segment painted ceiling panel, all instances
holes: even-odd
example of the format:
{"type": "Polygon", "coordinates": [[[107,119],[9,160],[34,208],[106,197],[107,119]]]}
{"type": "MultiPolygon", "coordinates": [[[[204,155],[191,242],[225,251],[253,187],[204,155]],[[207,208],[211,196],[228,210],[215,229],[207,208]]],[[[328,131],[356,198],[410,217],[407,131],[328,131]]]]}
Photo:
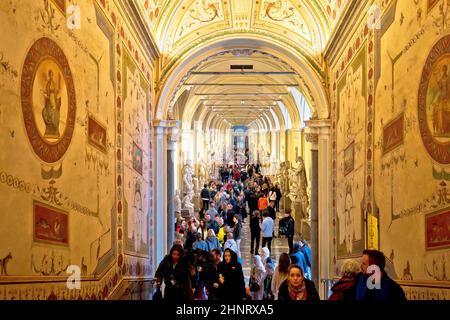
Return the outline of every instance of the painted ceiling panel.
{"type": "Polygon", "coordinates": [[[178,50],[187,43],[205,35],[232,29],[248,31],[250,33],[266,32],[278,37],[284,37],[304,47],[312,56],[323,49],[327,40],[349,0],[139,0],[142,4],[145,15],[151,25],[156,40],[162,52],[172,53],[178,50]]]}

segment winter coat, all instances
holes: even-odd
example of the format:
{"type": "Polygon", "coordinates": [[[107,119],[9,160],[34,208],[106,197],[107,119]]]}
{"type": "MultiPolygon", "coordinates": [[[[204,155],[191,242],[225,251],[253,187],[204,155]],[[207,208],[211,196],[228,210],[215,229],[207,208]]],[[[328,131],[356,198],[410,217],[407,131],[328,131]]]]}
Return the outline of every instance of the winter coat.
{"type": "Polygon", "coordinates": [[[299,265],[302,270],[305,277],[305,278],[309,279],[310,278],[309,271],[305,256],[303,253],[300,249],[300,245],[297,243],[294,244],[293,253],[290,255],[292,263],[295,264],[299,265]]]}
{"type": "Polygon", "coordinates": [[[250,228],[251,234],[260,234],[261,230],[261,221],[259,217],[253,216],[250,221],[250,228]]]}
{"type": "Polygon", "coordinates": [[[333,301],[337,300],[342,301],[355,301],[356,299],[356,293],[357,281],[355,277],[351,278],[345,277],[343,277],[333,286],[331,290],[333,292],[329,298],[329,300],[333,300],[333,301]]]}
{"type": "Polygon", "coordinates": [[[159,279],[165,283],[164,296],[164,300],[175,302],[181,300],[193,300],[193,294],[191,288],[191,284],[189,272],[189,267],[187,261],[182,258],[175,266],[173,265],[171,255],[169,254],[162,260],[157,269],[155,274],[155,278],[159,279]]]}
{"type": "Polygon", "coordinates": [[[385,273],[382,274],[381,281],[381,289],[377,290],[369,290],[367,286],[368,275],[359,275],[356,291],[356,300],[375,301],[393,301],[391,302],[405,301],[407,300],[404,292],[400,285],[398,284],[385,273]]]}
{"type": "MultiPolygon", "coordinates": [[[[307,279],[304,279],[305,284],[306,296],[306,301],[320,301],[320,297],[315,287],[315,283],[307,279]]],[[[289,294],[288,285],[288,280],[285,280],[281,285],[279,289],[278,296],[278,300],[283,301],[292,301],[292,300],[289,294]]]]}
{"type": "Polygon", "coordinates": [[[258,210],[262,212],[263,211],[267,209],[268,205],[269,205],[268,200],[266,197],[260,197],[258,201],[258,210]]]}
{"type": "Polygon", "coordinates": [[[237,225],[236,223],[233,229],[233,237],[235,241],[237,241],[241,239],[242,235],[242,222],[240,221],[238,221],[237,225]]]}
{"type": "Polygon", "coordinates": [[[230,263],[223,261],[219,264],[217,274],[217,278],[215,282],[219,284],[219,288],[216,290],[218,298],[223,301],[242,301],[246,294],[244,276],[241,265],[237,261],[237,255],[234,253],[232,253],[232,259],[230,263]],[[224,282],[222,285],[219,280],[220,273],[224,278],[224,282]]]}
{"type": "Polygon", "coordinates": [[[193,243],[192,248],[194,251],[199,250],[206,251],[204,252],[209,252],[208,244],[203,240],[198,240],[193,243]]]}
{"type": "Polygon", "coordinates": [[[221,246],[219,241],[217,237],[212,236],[207,238],[206,243],[208,247],[208,251],[210,252],[214,249],[217,248],[221,250],[221,246]]]}

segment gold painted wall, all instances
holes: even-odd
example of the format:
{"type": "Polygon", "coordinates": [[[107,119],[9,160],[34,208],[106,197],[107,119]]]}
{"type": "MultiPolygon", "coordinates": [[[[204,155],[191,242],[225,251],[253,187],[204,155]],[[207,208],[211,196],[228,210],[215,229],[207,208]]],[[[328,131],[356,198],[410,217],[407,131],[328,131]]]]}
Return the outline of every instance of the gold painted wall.
{"type": "Polygon", "coordinates": [[[360,257],[366,245],[365,214],[372,214],[379,219],[379,247],[389,259],[395,269],[391,274],[402,280],[409,298],[448,298],[450,273],[448,266],[450,262],[450,196],[448,192],[450,165],[450,147],[448,107],[449,103],[446,96],[448,74],[443,67],[449,65],[448,44],[444,38],[450,34],[450,26],[447,21],[447,3],[439,0],[434,8],[429,7],[428,0],[422,0],[413,4],[407,1],[382,1],[378,5],[383,14],[378,24],[372,22],[374,10],[367,7],[362,10],[364,15],[343,26],[342,33],[350,36],[336,37],[328,56],[333,130],[333,172],[334,274],[338,275],[340,265],[345,258],[360,257]],[[429,57],[438,59],[436,63],[426,63],[429,57]],[[418,288],[417,283],[425,284],[425,288],[418,288]]]}
{"type": "Polygon", "coordinates": [[[152,176],[151,113],[153,63],[135,41],[135,35],[121,15],[122,10],[112,1],[83,1],[79,3],[81,29],[70,30],[66,24],[71,15],[65,14],[69,1],[1,1],[0,6],[0,61],[0,149],[0,197],[2,205],[0,236],[0,259],[5,262],[0,275],[0,299],[106,299],[112,295],[123,278],[144,279],[152,276],[152,176]],[[81,268],[81,290],[69,290],[66,285],[67,269],[71,264],[81,268]]]}

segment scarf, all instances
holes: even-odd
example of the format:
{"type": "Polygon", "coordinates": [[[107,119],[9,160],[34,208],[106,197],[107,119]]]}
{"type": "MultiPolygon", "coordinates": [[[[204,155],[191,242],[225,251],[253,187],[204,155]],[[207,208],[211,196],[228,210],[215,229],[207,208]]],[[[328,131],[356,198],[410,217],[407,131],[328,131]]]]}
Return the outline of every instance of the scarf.
{"type": "Polygon", "coordinates": [[[288,280],[288,289],[289,295],[291,299],[296,301],[299,300],[306,300],[306,295],[307,297],[306,290],[306,285],[304,280],[302,284],[299,288],[295,288],[290,285],[288,280]]]}

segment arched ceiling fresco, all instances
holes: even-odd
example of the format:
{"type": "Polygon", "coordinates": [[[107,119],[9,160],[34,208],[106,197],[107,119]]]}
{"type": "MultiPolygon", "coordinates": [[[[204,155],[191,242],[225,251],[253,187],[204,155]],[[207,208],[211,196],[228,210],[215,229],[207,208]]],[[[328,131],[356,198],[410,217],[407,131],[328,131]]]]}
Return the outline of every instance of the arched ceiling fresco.
{"type": "MultiPolygon", "coordinates": [[[[169,82],[168,75],[176,73],[176,66],[189,59],[194,52],[201,51],[203,46],[229,39],[259,39],[264,42],[275,43],[298,57],[315,72],[320,82],[324,73],[323,52],[349,1],[345,0],[139,0],[139,6],[149,26],[160,53],[160,72],[157,86],[159,90],[169,82]]],[[[184,92],[185,96],[182,103],[178,100],[176,109],[179,118],[184,120],[185,126],[190,126],[193,120],[206,119],[211,116],[225,117],[232,125],[247,125],[255,119],[255,115],[268,114],[267,120],[275,117],[278,124],[292,123],[293,127],[298,127],[301,120],[289,89],[289,83],[298,88],[305,97],[313,115],[317,116],[316,102],[309,89],[311,82],[306,84],[301,73],[295,72],[272,57],[258,53],[243,58],[224,53],[190,70],[183,79],[179,79],[177,89],[171,98],[168,110],[169,117],[173,117],[172,106],[184,92]],[[237,65],[251,65],[253,69],[247,72],[230,70],[232,64],[237,65]],[[253,94],[259,93],[256,100],[242,95],[250,90],[253,94]],[[283,112],[289,114],[289,119],[282,119],[283,112]],[[242,109],[250,108],[246,114],[242,115],[242,109]],[[252,86],[233,86],[245,83],[252,86]],[[235,102],[224,104],[223,99],[235,102]],[[266,93],[277,93],[273,97],[266,93]],[[280,105],[287,109],[283,111],[280,105]]]]}
{"type": "Polygon", "coordinates": [[[198,41],[206,41],[212,37],[229,36],[244,34],[258,37],[271,38],[275,41],[282,42],[309,57],[321,63],[321,54],[348,0],[176,0],[139,0],[157,43],[162,54],[162,67],[169,65],[182,51],[194,47],[198,41]]]}

